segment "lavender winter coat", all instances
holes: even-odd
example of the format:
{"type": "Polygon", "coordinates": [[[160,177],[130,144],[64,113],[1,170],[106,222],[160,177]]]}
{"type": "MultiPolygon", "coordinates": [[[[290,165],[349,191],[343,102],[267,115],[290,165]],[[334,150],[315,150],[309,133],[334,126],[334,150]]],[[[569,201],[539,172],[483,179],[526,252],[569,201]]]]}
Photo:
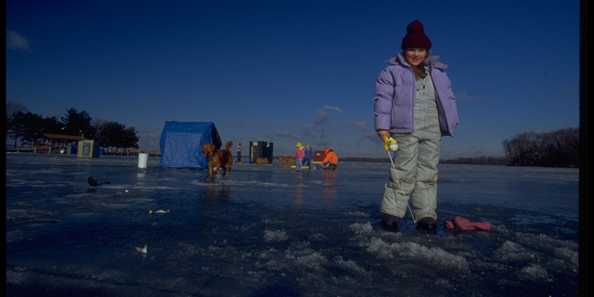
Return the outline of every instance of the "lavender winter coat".
{"type": "MultiPolygon", "coordinates": [[[[415,129],[414,122],[415,78],[413,71],[401,55],[390,59],[389,65],[384,68],[377,79],[376,84],[376,95],[374,98],[374,107],[375,129],[390,130],[391,133],[412,133],[415,129]]],[[[451,83],[446,73],[447,65],[438,61],[438,57],[434,56],[429,56],[426,61],[431,67],[431,76],[436,92],[440,127],[442,134],[452,136],[455,129],[459,123],[459,119],[457,110],[456,99],[452,91],[451,83]]]]}

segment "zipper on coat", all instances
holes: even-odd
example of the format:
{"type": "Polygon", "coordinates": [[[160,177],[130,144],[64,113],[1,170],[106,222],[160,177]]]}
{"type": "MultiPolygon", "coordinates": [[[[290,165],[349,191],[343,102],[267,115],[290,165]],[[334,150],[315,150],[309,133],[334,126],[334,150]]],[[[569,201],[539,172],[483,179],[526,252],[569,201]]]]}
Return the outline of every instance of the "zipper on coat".
{"type": "Polygon", "coordinates": [[[446,132],[449,134],[451,134],[450,128],[447,119],[447,115],[446,117],[445,111],[442,105],[442,96],[439,95],[438,89],[436,85],[435,81],[433,78],[434,76],[432,75],[432,83],[434,87],[436,96],[436,101],[438,109],[438,111],[440,115],[443,119],[447,130],[446,132]]]}
{"type": "Polygon", "coordinates": [[[412,96],[411,115],[411,133],[414,133],[415,131],[415,117],[414,119],[415,114],[414,109],[415,111],[416,93],[416,77],[413,70],[409,67],[412,78],[413,83],[412,86],[412,96]]]}

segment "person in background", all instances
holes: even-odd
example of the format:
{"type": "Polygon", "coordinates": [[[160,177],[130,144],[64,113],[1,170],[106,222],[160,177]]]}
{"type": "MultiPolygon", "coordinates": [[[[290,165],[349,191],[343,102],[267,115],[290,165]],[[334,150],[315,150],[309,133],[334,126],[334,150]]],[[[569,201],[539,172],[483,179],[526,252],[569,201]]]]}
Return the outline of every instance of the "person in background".
{"type": "Polygon", "coordinates": [[[304,158],[304,162],[303,165],[306,166],[311,169],[311,161],[313,157],[313,154],[311,146],[309,144],[305,144],[304,158]]]}
{"type": "Polygon", "coordinates": [[[322,163],[322,167],[326,169],[330,169],[334,170],[337,168],[338,162],[338,157],[334,150],[331,148],[326,148],[325,151],[325,156],[321,163],[322,163]]]}
{"type": "Polygon", "coordinates": [[[302,169],[303,161],[305,153],[303,145],[299,142],[296,145],[295,159],[296,161],[296,170],[300,170],[302,169]]]}
{"type": "Polygon", "coordinates": [[[237,146],[237,162],[240,163],[241,161],[241,143],[239,142],[237,146]]]}
{"type": "Polygon", "coordinates": [[[376,81],[376,94],[374,98],[374,109],[375,128],[380,139],[385,143],[396,141],[399,145],[400,149],[389,172],[389,179],[384,188],[384,193],[381,205],[382,223],[386,231],[399,232],[400,222],[404,216],[410,203],[411,211],[418,230],[435,234],[437,226],[436,222],[438,167],[441,139],[443,135],[451,136],[459,121],[455,97],[452,91],[451,83],[446,72],[447,66],[438,61],[437,57],[429,54],[432,45],[420,21],[416,20],[409,24],[401,43],[401,53],[390,59],[388,64],[380,73],[376,81]]]}

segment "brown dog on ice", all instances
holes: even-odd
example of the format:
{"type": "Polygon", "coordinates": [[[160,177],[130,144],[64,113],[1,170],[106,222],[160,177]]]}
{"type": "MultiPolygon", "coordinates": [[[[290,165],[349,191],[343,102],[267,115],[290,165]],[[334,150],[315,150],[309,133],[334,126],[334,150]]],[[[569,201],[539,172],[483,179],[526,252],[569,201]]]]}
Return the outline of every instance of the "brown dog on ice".
{"type": "Polygon", "coordinates": [[[223,170],[223,176],[224,176],[231,171],[233,163],[232,153],[231,149],[233,144],[230,140],[225,144],[225,148],[217,150],[215,145],[211,144],[205,144],[202,146],[202,150],[206,157],[208,161],[208,176],[212,181],[220,168],[223,170]]]}

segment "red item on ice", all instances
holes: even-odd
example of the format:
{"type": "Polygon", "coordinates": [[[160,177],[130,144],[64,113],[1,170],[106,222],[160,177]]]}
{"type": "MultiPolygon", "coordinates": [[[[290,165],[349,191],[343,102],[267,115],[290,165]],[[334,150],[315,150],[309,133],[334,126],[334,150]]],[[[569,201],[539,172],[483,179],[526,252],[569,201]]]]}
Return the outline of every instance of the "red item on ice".
{"type": "Polygon", "coordinates": [[[446,229],[450,230],[459,229],[457,230],[468,231],[476,230],[483,231],[491,231],[491,224],[487,222],[473,222],[461,216],[457,216],[453,219],[445,221],[446,229]]]}

